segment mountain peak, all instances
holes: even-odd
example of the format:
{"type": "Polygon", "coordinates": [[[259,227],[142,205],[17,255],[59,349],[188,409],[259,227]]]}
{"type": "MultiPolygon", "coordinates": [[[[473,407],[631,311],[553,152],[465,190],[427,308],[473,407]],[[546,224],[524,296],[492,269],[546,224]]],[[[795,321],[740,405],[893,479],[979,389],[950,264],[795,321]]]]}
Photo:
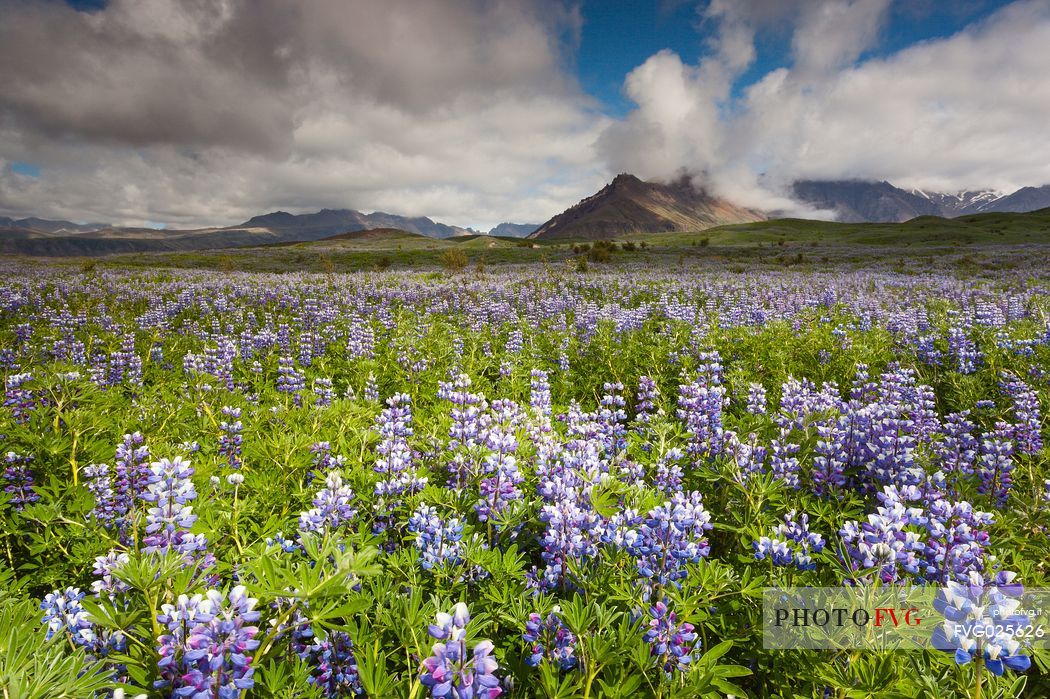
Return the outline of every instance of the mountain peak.
{"type": "Polygon", "coordinates": [[[630,173],[619,173],[612,181],[610,185],[614,187],[635,184],[639,184],[643,182],[642,180],[630,173]]]}
{"type": "Polygon", "coordinates": [[[701,230],[710,227],[727,223],[762,220],[765,216],[759,212],[737,206],[709,195],[702,189],[698,189],[687,176],[670,184],[644,181],[629,173],[621,173],[597,193],[549,220],[529,236],[530,238],[607,239],[634,233],[701,230]]]}

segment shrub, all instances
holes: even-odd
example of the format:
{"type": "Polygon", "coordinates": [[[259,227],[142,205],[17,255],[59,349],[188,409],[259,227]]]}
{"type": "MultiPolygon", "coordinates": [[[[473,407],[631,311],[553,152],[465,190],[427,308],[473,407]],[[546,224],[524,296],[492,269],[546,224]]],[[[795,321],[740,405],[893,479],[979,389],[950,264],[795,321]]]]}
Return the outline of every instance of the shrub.
{"type": "Polygon", "coordinates": [[[457,249],[450,249],[443,252],[440,257],[440,262],[444,268],[452,272],[458,272],[464,269],[468,264],[469,260],[465,253],[457,249]]]}
{"type": "Polygon", "coordinates": [[[604,263],[609,262],[611,258],[610,247],[595,245],[588,253],[587,257],[593,262],[604,263]]]}

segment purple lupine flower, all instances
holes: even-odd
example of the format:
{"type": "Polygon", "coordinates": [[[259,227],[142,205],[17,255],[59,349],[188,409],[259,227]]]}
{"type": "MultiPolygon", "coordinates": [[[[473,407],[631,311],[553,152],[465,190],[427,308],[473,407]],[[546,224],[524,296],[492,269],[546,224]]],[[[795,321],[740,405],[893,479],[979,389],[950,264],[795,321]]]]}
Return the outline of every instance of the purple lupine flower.
{"type": "Polygon", "coordinates": [[[344,468],[346,464],[346,458],[342,455],[333,455],[330,442],[323,441],[311,445],[310,449],[312,456],[311,469],[307,476],[307,481],[310,482],[317,478],[324,478],[331,470],[344,468]]]}
{"type": "Polygon", "coordinates": [[[821,552],[825,546],[824,538],[818,533],[811,532],[808,525],[809,519],[808,514],[804,513],[796,520],[796,511],[792,510],[784,515],[784,521],[774,528],[772,537],[762,537],[753,544],[756,560],[763,560],[768,556],[776,566],[784,566],[793,564],[800,570],[813,570],[817,566],[812,560],[811,554],[821,552]]]}
{"type": "Polygon", "coordinates": [[[979,573],[973,572],[963,582],[949,581],[934,601],[935,609],[945,616],[945,623],[938,625],[933,632],[932,641],[934,647],[952,653],[957,664],[967,664],[976,656],[982,657],[984,665],[993,675],[1000,676],[1008,669],[1017,672],[1026,672],[1031,665],[1031,659],[1021,652],[1024,629],[1030,628],[1029,618],[1021,609],[1020,598],[1024,591],[1023,586],[1015,582],[1016,573],[1001,571],[988,581],[979,573]]]}
{"type": "Polygon", "coordinates": [[[676,671],[685,672],[689,669],[693,654],[699,647],[693,625],[685,622],[678,624],[675,612],[671,611],[665,602],[659,601],[648,609],[651,617],[649,627],[644,636],[645,641],[652,646],[651,655],[656,657],[662,670],[669,675],[676,671]]]}
{"type": "Polygon", "coordinates": [[[771,441],[769,450],[770,456],[769,461],[770,471],[777,479],[782,480],[787,487],[798,489],[800,485],[800,476],[801,464],[797,456],[800,450],[799,444],[788,441],[789,428],[781,427],[779,431],[779,436],[771,441]]]}
{"type": "Polygon", "coordinates": [[[13,374],[6,377],[5,384],[4,407],[10,410],[16,422],[22,424],[28,422],[38,403],[33,391],[25,386],[33,379],[32,375],[27,373],[13,374]]]}
{"type": "Polygon", "coordinates": [[[1037,393],[1026,383],[1016,376],[1006,373],[1002,383],[1003,390],[1012,399],[1015,421],[1011,430],[1015,445],[1015,452],[1019,454],[1036,454],[1042,450],[1043,442],[1041,435],[1041,418],[1039,402],[1037,393]]]}
{"type": "Polygon", "coordinates": [[[492,654],[494,645],[488,640],[481,641],[472,648],[472,653],[468,654],[466,626],[470,618],[467,606],[461,602],[455,605],[452,614],[438,612],[435,624],[430,625],[428,633],[440,642],[433,645],[432,655],[423,661],[424,671],[420,679],[423,685],[431,689],[431,696],[437,699],[494,699],[503,693],[495,673],[499,666],[492,654]]]}
{"type": "Polygon", "coordinates": [[[506,354],[517,354],[523,349],[524,343],[524,333],[519,329],[514,329],[509,333],[507,341],[505,345],[505,350],[506,354]]]}
{"type": "Polygon", "coordinates": [[[597,554],[597,542],[600,535],[601,519],[593,510],[580,504],[567,492],[566,496],[542,508],[538,518],[546,525],[541,542],[542,547],[541,556],[546,565],[544,569],[536,574],[535,584],[546,591],[570,585],[567,565],[570,560],[583,562],[597,554]]]}
{"type": "Polygon", "coordinates": [[[374,374],[370,373],[366,380],[365,386],[363,394],[366,401],[371,402],[378,402],[380,398],[379,389],[374,374]]]}
{"type": "Polygon", "coordinates": [[[6,466],[3,472],[4,490],[9,496],[8,501],[17,512],[24,509],[26,505],[40,500],[40,496],[33,490],[34,484],[33,476],[29,466],[33,459],[32,455],[21,455],[11,451],[6,454],[5,459],[6,466]]]}
{"type": "Polygon", "coordinates": [[[480,522],[486,522],[494,514],[502,512],[510,502],[521,499],[522,494],[518,486],[525,480],[518,469],[514,453],[519,446],[513,432],[499,426],[491,428],[486,437],[486,446],[492,451],[484,458],[483,469],[489,475],[482,480],[479,487],[481,497],[475,507],[480,522]]]}
{"type": "Polygon", "coordinates": [[[458,518],[442,519],[437,513],[436,508],[423,504],[417,509],[410,518],[407,524],[407,530],[417,534],[416,545],[420,552],[420,565],[427,570],[447,565],[456,566],[461,560],[464,549],[462,539],[463,525],[458,518]]]}
{"type": "Polygon", "coordinates": [[[717,353],[713,353],[713,358],[706,376],[703,372],[695,382],[679,385],[679,391],[677,416],[683,421],[690,436],[688,447],[689,454],[695,457],[714,456],[721,453],[724,438],[723,415],[725,396],[725,388],[720,385],[721,366],[717,362],[717,353]]]}
{"type": "Polygon", "coordinates": [[[99,639],[95,624],[91,622],[87,611],[80,602],[85,595],[79,588],[67,587],[64,591],[56,590],[46,595],[40,606],[44,613],[43,620],[47,628],[46,637],[50,639],[57,634],[64,633],[76,645],[92,649],[98,647],[99,639]]]}
{"type": "Polygon", "coordinates": [[[891,404],[875,404],[871,413],[867,447],[871,458],[866,466],[868,474],[874,483],[891,483],[908,482],[914,480],[915,466],[915,449],[917,442],[913,432],[914,423],[906,417],[901,417],[898,409],[891,404]]]}
{"type": "Polygon", "coordinates": [[[1014,444],[1008,437],[1011,428],[1004,423],[997,423],[995,432],[985,437],[981,442],[978,464],[978,474],[980,481],[978,493],[990,495],[999,506],[1006,504],[1012,484],[1012,472],[1015,465],[1013,460],[1014,444]]]}
{"type": "Polygon", "coordinates": [[[736,468],[735,478],[741,482],[745,482],[751,475],[764,473],[766,458],[769,449],[763,445],[759,444],[757,434],[750,433],[746,442],[741,441],[735,432],[728,429],[725,433],[725,450],[731,459],[736,468]]]}
{"type": "Polygon", "coordinates": [[[767,408],[767,396],[765,387],[760,383],[751,382],[748,386],[748,391],[746,408],[747,412],[753,415],[765,415],[767,408]]]}
{"type": "Polygon", "coordinates": [[[312,641],[297,652],[311,667],[311,675],[308,682],[322,689],[325,697],[361,696],[365,693],[361,682],[352,639],[348,633],[341,631],[330,631],[323,640],[313,638],[311,629],[308,638],[312,641]]]}
{"type": "Polygon", "coordinates": [[[951,580],[965,580],[972,572],[983,573],[989,538],[988,529],[994,522],[994,514],[974,510],[970,503],[963,501],[954,502],[939,498],[930,501],[927,509],[925,526],[928,532],[924,557],[927,563],[923,579],[944,585],[951,580]]]}
{"type": "Polygon", "coordinates": [[[547,372],[537,369],[533,369],[530,374],[530,406],[535,412],[541,416],[550,417],[552,412],[551,389],[549,379],[547,372]]]}
{"type": "Polygon", "coordinates": [[[220,435],[219,439],[218,452],[221,457],[225,458],[228,466],[234,469],[239,469],[243,463],[241,458],[243,438],[242,433],[243,425],[240,419],[242,409],[229,406],[225,406],[220,410],[225,419],[219,423],[220,435]]]}
{"type": "Polygon", "coordinates": [[[169,631],[158,639],[160,678],[155,684],[156,689],[166,689],[173,696],[207,699],[214,697],[237,699],[254,686],[252,659],[247,653],[259,647],[259,641],[253,639],[260,631],[252,624],[260,618],[259,612],[253,610],[258,601],[247,596],[244,586],[236,586],[227,596],[214,588],[203,595],[180,595],[176,604],[164,604],[156,620],[169,631]]]}
{"type": "Polygon", "coordinates": [[[877,399],[878,391],[878,384],[870,380],[870,369],[868,365],[864,364],[858,364],[855,369],[854,377],[851,384],[850,395],[850,399],[859,403],[868,403],[873,402],[877,399]]]}
{"type": "Polygon", "coordinates": [[[637,421],[643,424],[649,423],[658,413],[658,404],[660,400],[660,394],[658,386],[654,379],[648,376],[641,376],[639,379],[639,385],[635,409],[637,421]]]}
{"type": "Polygon", "coordinates": [[[956,372],[963,374],[972,374],[983,361],[983,356],[970,336],[970,328],[959,325],[952,325],[948,332],[948,343],[949,351],[955,361],[956,372]]]}
{"type": "Polygon", "coordinates": [[[207,541],[203,534],[193,535],[189,531],[197,518],[188,504],[197,497],[192,481],[193,469],[191,463],[177,456],[173,461],[165,458],[150,465],[152,476],[147,492],[141,496],[144,501],[151,503],[146,515],[146,535],[143,540],[143,551],[148,553],[176,551],[191,559],[206,551],[207,541]]]}
{"type": "Polygon", "coordinates": [[[285,537],[282,531],[278,531],[271,537],[266,538],[264,543],[268,546],[274,546],[279,547],[286,553],[290,553],[302,550],[301,544],[295,539],[290,539],[285,537]]]}
{"type": "Polygon", "coordinates": [[[306,388],[305,375],[298,371],[295,366],[295,362],[291,357],[283,356],[278,359],[278,375],[276,387],[279,392],[292,395],[296,405],[299,405],[301,399],[300,392],[306,388]]]}
{"type": "Polygon", "coordinates": [[[131,434],[125,434],[116,448],[115,461],[115,477],[114,488],[117,510],[127,515],[133,510],[136,500],[141,499],[152,479],[149,447],[144,444],[144,437],[138,432],[131,434]]]}
{"type": "Polygon", "coordinates": [[[963,411],[958,413],[951,413],[945,416],[941,430],[942,438],[933,444],[933,448],[938,460],[938,464],[947,474],[953,474],[957,477],[974,473],[978,447],[978,441],[973,435],[975,424],[969,420],[969,411],[963,411]]]}
{"type": "Polygon", "coordinates": [[[576,664],[575,648],[576,638],[563,623],[556,609],[545,618],[535,613],[530,614],[523,638],[530,646],[527,664],[536,668],[544,660],[556,663],[561,670],[572,669],[576,664]]]}
{"type": "Polygon", "coordinates": [[[318,378],[313,380],[313,391],[315,395],[315,407],[330,407],[334,396],[331,379],[325,378],[318,378]]]}
{"type": "Polygon", "coordinates": [[[625,409],[626,401],[622,395],[623,387],[622,383],[607,383],[603,384],[603,393],[596,416],[596,422],[600,432],[601,438],[606,447],[606,452],[611,456],[622,452],[626,447],[626,440],[627,430],[625,425],[627,417],[625,409]]]}
{"type": "Polygon", "coordinates": [[[676,493],[665,503],[650,510],[637,530],[637,538],[630,550],[637,558],[637,564],[640,575],[660,585],[675,583],[687,574],[685,566],[690,563],[695,563],[709,554],[710,548],[705,532],[712,528],[710,514],[704,509],[701,494],[695,490],[685,493],[676,493]]]}
{"type": "Polygon", "coordinates": [[[683,476],[683,471],[680,464],[685,457],[684,451],[676,447],[668,450],[658,461],[653,478],[653,487],[667,497],[682,490],[683,476]]]}
{"type": "Polygon", "coordinates": [[[895,583],[903,579],[909,574],[916,575],[920,574],[923,564],[924,545],[918,532],[908,528],[913,523],[908,510],[902,503],[896,501],[877,508],[877,513],[868,515],[867,521],[863,523],[848,521],[839,531],[848,558],[846,562],[854,572],[873,568],[880,579],[885,584],[895,583]]]}
{"type": "Polygon", "coordinates": [[[333,470],[326,475],[324,487],[314,496],[312,509],[300,513],[299,531],[323,534],[351,526],[357,512],[352,506],[355,496],[351,488],[343,483],[342,476],[338,470],[333,470]]]}
{"type": "Polygon", "coordinates": [[[437,397],[454,405],[450,412],[453,424],[449,434],[452,440],[450,446],[453,448],[464,445],[470,446],[476,444],[483,434],[484,425],[477,418],[488,406],[483,394],[471,392],[472,381],[468,375],[461,373],[456,373],[449,382],[439,382],[437,397]]]}
{"type": "Polygon", "coordinates": [[[106,555],[96,557],[93,567],[93,573],[98,579],[92,583],[92,591],[99,598],[104,593],[111,599],[117,595],[122,594],[130,590],[130,586],[118,578],[113,574],[116,569],[121,567],[130,561],[129,554],[110,550],[106,555]]]}
{"type": "Polygon", "coordinates": [[[113,482],[109,465],[104,464],[92,464],[84,469],[87,487],[94,497],[95,504],[89,518],[107,527],[119,526],[126,513],[118,508],[116,494],[113,489],[113,482]]]}
{"type": "Polygon", "coordinates": [[[850,443],[853,437],[852,432],[853,421],[850,416],[840,416],[831,422],[815,425],[818,435],[811,474],[814,492],[819,495],[827,495],[832,491],[841,489],[847,484],[846,471],[850,464],[850,443]]]}
{"type": "Polygon", "coordinates": [[[427,479],[416,475],[413,468],[413,455],[408,439],[413,433],[412,424],[411,399],[407,394],[396,394],[387,400],[387,406],[376,419],[376,428],[382,439],[376,449],[377,457],[374,467],[374,471],[386,477],[375,485],[376,494],[382,496],[397,496],[407,492],[416,492],[424,487],[427,479]]]}

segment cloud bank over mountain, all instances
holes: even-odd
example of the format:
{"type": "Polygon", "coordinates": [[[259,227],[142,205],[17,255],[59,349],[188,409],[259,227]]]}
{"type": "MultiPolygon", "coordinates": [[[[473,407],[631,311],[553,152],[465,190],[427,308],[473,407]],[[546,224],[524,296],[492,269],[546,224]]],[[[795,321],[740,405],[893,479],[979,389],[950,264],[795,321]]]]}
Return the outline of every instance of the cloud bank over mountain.
{"type": "Polygon", "coordinates": [[[1005,190],[1050,182],[1050,144],[1045,125],[1050,106],[1050,0],[1024,0],[1010,4],[951,35],[918,41],[893,51],[881,50],[892,13],[902,11],[903,0],[713,0],[696,5],[697,40],[705,46],[695,63],[670,50],[658,51],[623,78],[623,90],[635,106],[625,114],[611,114],[579,84],[574,62],[592,5],[548,0],[436,0],[429,2],[362,0],[112,0],[96,11],[79,11],[59,0],[0,0],[0,214],[177,226],[229,224],[268,210],[310,211],[330,207],[382,210],[484,228],[502,221],[542,221],[596,190],[618,171],[671,180],[688,170],[717,195],[746,206],[814,214],[789,196],[794,179],[887,179],[900,186],[943,191],[991,188],[1005,190]],[[760,59],[771,36],[787,43],[785,59],[769,69],[760,59]]]}
{"type": "Polygon", "coordinates": [[[888,179],[901,186],[949,191],[990,187],[1006,190],[1050,181],[1050,149],[1045,116],[1050,108],[1050,51],[1050,1],[1017,2],[952,37],[918,43],[886,57],[864,58],[877,42],[891,6],[889,0],[742,2],[715,0],[703,9],[703,18],[718,27],[710,51],[697,65],[688,65],[672,52],[660,52],[626,77],[626,90],[638,106],[624,120],[608,127],[601,140],[601,153],[614,169],[630,171],[645,177],[671,177],[682,168],[701,173],[717,193],[750,206],[783,207],[782,194],[794,179],[888,179]],[[755,33],[787,22],[791,32],[791,65],[772,70],[739,91],[733,88],[755,58],[755,33]]]}

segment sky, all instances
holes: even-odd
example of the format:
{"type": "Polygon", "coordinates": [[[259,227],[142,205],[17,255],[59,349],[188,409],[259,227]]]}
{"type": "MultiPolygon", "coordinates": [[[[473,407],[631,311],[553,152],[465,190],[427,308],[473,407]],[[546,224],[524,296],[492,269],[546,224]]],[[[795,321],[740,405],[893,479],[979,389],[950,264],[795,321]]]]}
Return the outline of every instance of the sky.
{"type": "Polygon", "coordinates": [[[989,188],[1007,191],[1050,182],[1050,0],[731,0],[628,2],[612,0],[57,0],[0,0],[0,214],[179,228],[237,224],[259,213],[344,208],[388,212],[483,229],[504,221],[540,223],[594,192],[620,171],[655,180],[688,174],[711,192],[744,205],[805,215],[808,210],[790,198],[790,183],[798,179],[887,179],[899,186],[951,191],[989,188]]]}

